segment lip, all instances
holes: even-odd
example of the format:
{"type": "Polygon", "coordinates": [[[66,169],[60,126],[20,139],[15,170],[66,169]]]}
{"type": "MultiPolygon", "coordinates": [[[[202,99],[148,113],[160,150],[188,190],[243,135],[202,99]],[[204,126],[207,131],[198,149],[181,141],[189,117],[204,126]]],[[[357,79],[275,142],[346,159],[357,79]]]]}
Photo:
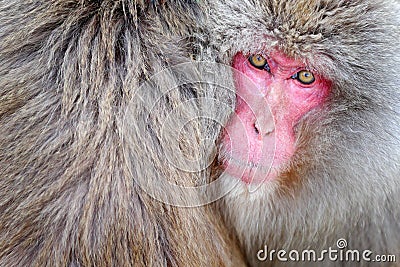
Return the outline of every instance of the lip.
{"type": "Polygon", "coordinates": [[[270,166],[266,166],[250,161],[246,162],[235,157],[229,156],[231,157],[225,157],[221,159],[222,167],[231,177],[236,177],[242,181],[247,184],[255,184],[266,183],[276,178],[276,173],[272,165],[270,166]]]}

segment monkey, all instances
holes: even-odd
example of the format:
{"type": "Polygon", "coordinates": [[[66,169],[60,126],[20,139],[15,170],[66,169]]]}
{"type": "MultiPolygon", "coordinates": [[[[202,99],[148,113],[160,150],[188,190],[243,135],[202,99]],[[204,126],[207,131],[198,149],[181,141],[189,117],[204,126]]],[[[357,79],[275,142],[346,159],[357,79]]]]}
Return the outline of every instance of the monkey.
{"type": "MultiPolygon", "coordinates": [[[[221,135],[218,156],[213,174],[225,196],[217,202],[217,210],[223,214],[226,225],[236,234],[250,266],[365,266],[374,263],[375,255],[393,255],[400,261],[400,86],[399,78],[400,66],[400,32],[399,1],[386,0],[373,1],[367,0],[344,1],[340,0],[279,1],[269,0],[236,1],[210,1],[209,25],[211,44],[217,51],[217,61],[233,66],[232,77],[237,95],[234,110],[221,135]],[[346,251],[359,250],[360,259],[338,258],[330,260],[327,252],[330,248],[345,256],[346,251]],[[300,256],[306,250],[314,250],[316,255],[304,258],[300,256]],[[364,251],[368,254],[366,258],[361,258],[364,251]]],[[[393,257],[388,265],[396,264],[393,257]]]]}
{"type": "MultiPolygon", "coordinates": [[[[156,182],[165,179],[175,184],[195,185],[206,173],[180,171],[167,162],[164,155],[171,149],[175,136],[163,134],[163,122],[177,105],[205,94],[204,90],[193,85],[178,85],[173,90],[169,90],[186,72],[172,66],[194,61],[201,48],[206,6],[202,1],[91,0],[69,1],[58,0],[28,1],[13,0],[0,2],[0,266],[220,266],[245,266],[244,261],[234,236],[226,230],[220,215],[206,206],[186,207],[168,204],[150,194],[153,187],[168,198],[175,193],[159,187],[156,182]],[[163,79],[151,78],[164,70],[163,79]]],[[[189,127],[183,127],[179,137],[179,145],[186,155],[198,156],[203,154],[199,141],[201,137],[201,122],[193,118],[189,127]]],[[[201,112],[200,106],[193,104],[175,113],[176,120],[186,120],[189,115],[201,112]]],[[[189,193],[186,201],[201,202],[201,194],[189,193]]],[[[215,96],[224,99],[230,98],[222,92],[214,91],[215,96]]],[[[184,160],[179,153],[174,160],[179,163],[184,160]]]]}

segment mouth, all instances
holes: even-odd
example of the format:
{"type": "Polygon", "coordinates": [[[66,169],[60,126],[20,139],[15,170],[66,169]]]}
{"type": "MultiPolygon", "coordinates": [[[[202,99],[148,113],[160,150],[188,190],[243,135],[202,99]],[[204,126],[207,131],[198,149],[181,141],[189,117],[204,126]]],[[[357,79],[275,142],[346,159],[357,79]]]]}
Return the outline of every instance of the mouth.
{"type": "Polygon", "coordinates": [[[245,161],[238,158],[239,157],[229,156],[225,156],[220,158],[219,160],[221,168],[223,168],[225,172],[231,176],[239,179],[243,182],[247,184],[255,184],[266,183],[273,180],[277,177],[278,171],[273,167],[272,162],[268,165],[261,164],[250,160],[245,161]]]}

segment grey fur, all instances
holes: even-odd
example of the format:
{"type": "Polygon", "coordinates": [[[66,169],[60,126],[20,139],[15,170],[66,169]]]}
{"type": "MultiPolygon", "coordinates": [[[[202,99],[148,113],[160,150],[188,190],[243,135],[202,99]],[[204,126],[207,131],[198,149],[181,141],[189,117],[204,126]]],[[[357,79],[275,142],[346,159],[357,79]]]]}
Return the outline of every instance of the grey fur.
{"type": "MultiPolygon", "coordinates": [[[[187,61],[196,56],[195,50],[201,51],[200,39],[202,34],[203,6],[195,1],[113,1],[66,1],[62,0],[36,1],[9,0],[0,2],[0,266],[214,266],[243,264],[235,244],[221,225],[221,220],[206,207],[180,208],[166,205],[150,197],[138,186],[137,179],[151,182],[167,177],[171,182],[196,185],[207,173],[195,174],[180,172],[166,161],[164,154],[173,148],[170,142],[177,136],[169,136],[162,142],[162,124],[168,113],[183,101],[207,94],[224,99],[228,97],[225,93],[211,92],[206,93],[200,88],[183,86],[164,95],[163,86],[170,86],[184,73],[169,71],[171,79],[155,80],[144,94],[137,95],[141,84],[163,68],[187,61]],[[157,105],[152,114],[144,105],[157,105]]],[[[202,121],[194,120],[180,137],[181,147],[189,156],[204,153],[200,144],[202,121]]],[[[177,120],[186,120],[189,115],[201,112],[200,105],[193,105],[177,115],[177,120]]],[[[199,195],[191,194],[191,200],[201,199],[199,195]]],[[[214,129],[213,137],[217,136],[219,129],[214,129]]],[[[163,192],[170,197],[173,192],[163,192]]]]}
{"type": "MultiPolygon", "coordinates": [[[[297,126],[297,151],[287,172],[282,175],[278,182],[262,187],[251,195],[245,185],[239,185],[219,204],[227,222],[237,234],[250,262],[254,265],[280,265],[276,262],[259,262],[256,258],[257,251],[267,245],[271,249],[300,249],[312,248],[318,250],[336,248],[336,241],[340,238],[347,239],[349,249],[371,250],[376,254],[395,254],[400,262],[400,84],[399,80],[400,66],[400,1],[341,0],[281,1],[270,0],[260,1],[253,0],[229,1],[211,1],[210,22],[214,45],[220,50],[219,60],[228,64],[236,52],[253,53],[268,52],[277,47],[288,55],[302,60],[308,65],[333,81],[331,98],[325,106],[311,112],[297,126]]],[[[331,265],[338,266],[345,263],[326,261],[323,266],[331,265]]],[[[227,186],[233,182],[232,177],[222,177],[227,186]]],[[[357,266],[367,263],[346,263],[357,266]]],[[[302,263],[307,267],[311,263],[302,263]]]]}

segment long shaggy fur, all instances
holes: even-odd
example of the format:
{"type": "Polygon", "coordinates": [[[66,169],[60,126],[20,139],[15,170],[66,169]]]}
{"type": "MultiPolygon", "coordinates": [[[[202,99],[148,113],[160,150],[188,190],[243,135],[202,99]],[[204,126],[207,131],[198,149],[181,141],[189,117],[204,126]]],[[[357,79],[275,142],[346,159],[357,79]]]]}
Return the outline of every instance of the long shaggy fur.
{"type": "MultiPolygon", "coordinates": [[[[32,1],[9,0],[0,2],[0,266],[215,266],[241,264],[240,254],[221,225],[221,220],[205,208],[180,208],[166,205],[146,194],[136,181],[156,181],[165,177],[171,182],[194,185],[203,178],[199,175],[181,172],[169,165],[164,156],[177,136],[161,136],[163,121],[172,110],[182,102],[202,95],[202,90],[185,85],[167,93],[161,87],[171,84],[184,73],[168,71],[170,80],[153,80],[147,91],[140,90],[140,85],[157,72],[167,67],[187,61],[194,57],[194,36],[202,33],[203,7],[196,1],[112,1],[66,1],[62,0],[32,1]]],[[[191,155],[204,153],[199,143],[201,122],[192,119],[192,125],[179,135],[182,150],[191,155]]],[[[201,111],[198,105],[193,105],[175,116],[178,121],[201,111]]],[[[200,196],[192,193],[190,201],[200,200],[200,196]]],[[[223,93],[215,92],[216,97],[226,98],[223,93]]]]}
{"type": "MultiPolygon", "coordinates": [[[[246,185],[238,185],[222,202],[221,207],[227,222],[235,230],[248,257],[253,265],[269,265],[274,263],[257,261],[256,252],[267,244],[269,249],[300,249],[312,248],[318,251],[331,247],[335,249],[338,238],[347,238],[349,249],[371,250],[375,254],[395,254],[400,260],[400,84],[399,80],[400,66],[400,14],[398,1],[343,0],[281,1],[270,0],[258,1],[210,1],[212,6],[210,14],[214,44],[220,50],[220,61],[230,64],[231,57],[238,52],[254,54],[279,49],[289,56],[300,60],[333,82],[331,98],[326,105],[312,112],[296,127],[297,137],[297,152],[287,172],[282,175],[277,184],[264,185],[252,194],[246,185]]],[[[227,187],[234,181],[229,177],[223,177],[227,187]]],[[[339,266],[346,263],[326,262],[324,266],[330,265],[339,266]]]]}

